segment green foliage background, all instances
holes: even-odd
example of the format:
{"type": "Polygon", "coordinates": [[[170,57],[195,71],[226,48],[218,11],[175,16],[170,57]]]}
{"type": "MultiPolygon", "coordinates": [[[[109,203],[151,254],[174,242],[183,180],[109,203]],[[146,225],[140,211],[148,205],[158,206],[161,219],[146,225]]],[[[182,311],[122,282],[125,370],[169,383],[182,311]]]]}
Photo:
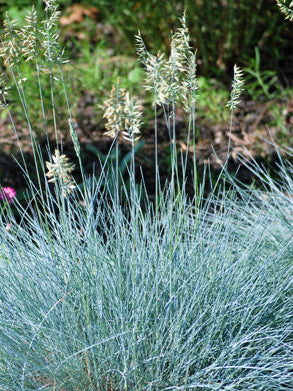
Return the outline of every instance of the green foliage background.
{"type": "MultiPolygon", "coordinates": [[[[97,8],[99,22],[111,24],[119,35],[121,40],[120,50],[128,50],[133,53],[134,36],[139,28],[151,49],[166,51],[170,42],[170,29],[175,29],[178,19],[186,9],[188,26],[194,47],[198,49],[198,56],[201,61],[201,72],[205,75],[213,76],[222,75],[224,71],[231,70],[236,60],[241,65],[246,65],[250,58],[254,58],[255,52],[255,47],[258,47],[266,69],[280,69],[284,64],[288,55],[290,42],[290,24],[286,22],[279,11],[275,0],[218,0],[214,1],[204,0],[167,1],[149,0],[107,0],[101,1],[95,0],[87,1],[83,0],[78,3],[87,6],[93,6],[97,8]]],[[[5,12],[9,10],[12,17],[22,13],[32,5],[32,1],[24,0],[19,1],[10,0],[0,2],[1,8],[0,20],[4,18],[5,12]]],[[[75,2],[71,0],[59,2],[66,14],[66,8],[75,2]]],[[[34,3],[41,9],[42,1],[38,0],[34,3]]],[[[95,39],[93,29],[91,38],[95,39]]]]}

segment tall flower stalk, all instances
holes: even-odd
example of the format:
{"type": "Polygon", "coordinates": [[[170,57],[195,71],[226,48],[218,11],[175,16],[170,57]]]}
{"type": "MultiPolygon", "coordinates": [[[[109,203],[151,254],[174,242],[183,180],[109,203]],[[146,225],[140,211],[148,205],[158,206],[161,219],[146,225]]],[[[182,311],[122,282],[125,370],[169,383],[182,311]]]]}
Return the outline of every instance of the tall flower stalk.
{"type": "MultiPolygon", "coordinates": [[[[169,216],[169,233],[170,237],[169,258],[169,276],[173,274],[174,260],[174,250],[172,238],[174,233],[178,228],[174,227],[173,220],[173,211],[180,202],[182,198],[184,190],[184,184],[181,190],[178,168],[176,132],[176,106],[182,99],[192,121],[192,125],[194,156],[194,185],[195,193],[197,192],[197,181],[195,147],[195,104],[197,97],[196,56],[189,44],[189,39],[188,30],[186,26],[185,15],[180,20],[181,26],[175,33],[171,35],[171,45],[170,54],[168,58],[161,54],[154,55],[149,53],[140,33],[136,36],[137,44],[137,50],[140,60],[144,67],[146,76],[145,81],[145,87],[153,93],[153,105],[155,109],[155,210],[155,221],[156,237],[158,237],[158,228],[160,224],[158,217],[159,215],[159,199],[162,195],[159,177],[157,140],[158,136],[157,119],[157,106],[162,106],[164,113],[168,132],[170,139],[171,161],[171,180],[169,189],[170,193],[169,216]],[[174,185],[176,180],[177,186],[174,185]]],[[[183,178],[183,184],[185,181],[185,177],[188,152],[187,148],[185,163],[182,164],[183,178]]],[[[173,293],[173,285],[171,277],[169,279],[169,296],[171,301],[173,293]]],[[[173,321],[170,317],[170,323],[172,326],[173,321]]],[[[195,194],[195,201],[198,196],[195,194]]]]}
{"type": "Polygon", "coordinates": [[[145,68],[145,86],[146,90],[150,90],[153,95],[154,119],[155,133],[155,202],[155,213],[156,225],[157,225],[159,202],[160,182],[160,178],[158,160],[158,133],[157,110],[158,106],[160,106],[162,101],[164,98],[162,95],[162,90],[161,86],[163,82],[163,75],[162,71],[165,63],[165,56],[159,52],[155,55],[151,54],[147,49],[140,32],[139,31],[136,37],[137,47],[137,51],[140,61],[145,68]]]}
{"type": "MultiPolygon", "coordinates": [[[[138,226],[137,213],[138,198],[136,194],[135,167],[135,145],[140,137],[141,117],[141,113],[135,97],[130,96],[129,92],[119,86],[118,82],[111,90],[109,98],[105,100],[102,107],[104,110],[104,117],[107,121],[105,126],[106,130],[105,134],[115,139],[116,147],[116,182],[115,191],[116,197],[115,201],[116,215],[115,219],[116,221],[117,255],[119,279],[119,294],[122,301],[123,294],[123,265],[121,262],[120,244],[124,234],[121,230],[120,221],[121,217],[119,207],[120,203],[119,196],[120,184],[119,177],[120,177],[118,153],[119,143],[119,137],[131,143],[130,194],[131,221],[132,231],[131,233],[133,246],[133,250],[131,255],[132,269],[132,283],[133,289],[136,283],[137,265],[137,258],[136,251],[138,226]]],[[[122,330],[124,331],[127,320],[122,317],[122,330]]],[[[135,299],[132,304],[133,311],[135,311],[135,299]]],[[[135,354],[134,356],[134,364],[136,363],[135,354]]],[[[127,382],[124,387],[127,389],[127,382]]],[[[134,334],[133,339],[137,339],[134,334]]],[[[124,356],[126,356],[126,352],[123,352],[124,356]]],[[[133,290],[133,298],[135,294],[133,290]]]]}

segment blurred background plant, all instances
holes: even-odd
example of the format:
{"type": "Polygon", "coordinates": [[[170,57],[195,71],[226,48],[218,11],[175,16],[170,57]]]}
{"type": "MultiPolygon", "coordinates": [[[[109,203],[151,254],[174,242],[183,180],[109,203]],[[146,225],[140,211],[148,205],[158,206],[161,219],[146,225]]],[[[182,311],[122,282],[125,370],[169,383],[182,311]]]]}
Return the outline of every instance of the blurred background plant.
{"type": "MultiPolygon", "coordinates": [[[[198,56],[201,60],[200,67],[200,72],[205,75],[212,76],[223,76],[227,70],[231,70],[236,60],[241,65],[245,64],[248,58],[254,58],[255,46],[259,49],[267,69],[277,69],[284,73],[284,62],[289,64],[292,59],[292,54],[288,59],[289,47],[288,38],[291,34],[290,28],[280,12],[275,12],[279,9],[275,0],[218,0],[213,2],[205,0],[189,0],[161,2],[154,0],[145,1],[127,0],[96,0],[75,2],[71,0],[65,0],[60,4],[63,14],[61,21],[64,35],[69,47],[76,49],[76,37],[79,42],[86,40],[97,44],[106,29],[108,42],[116,41],[115,52],[133,54],[134,36],[139,28],[143,32],[145,40],[152,50],[168,51],[170,43],[169,29],[175,29],[178,18],[185,10],[189,17],[188,26],[192,40],[192,45],[198,49],[198,56]]],[[[5,19],[5,13],[8,12],[11,18],[21,19],[31,5],[31,1],[25,0],[17,1],[7,0],[1,2],[1,19],[5,19]]],[[[41,10],[42,0],[36,0],[36,8],[41,10]]]]}
{"type": "Polygon", "coordinates": [[[255,46],[255,58],[248,59],[248,66],[243,69],[247,73],[246,82],[246,90],[254,100],[261,99],[259,98],[271,100],[281,95],[282,88],[279,80],[276,71],[267,69],[262,71],[261,65],[260,50],[255,46]]]}
{"type": "MultiPolygon", "coordinates": [[[[161,2],[154,0],[145,1],[127,0],[102,1],[92,0],[89,5],[96,8],[96,17],[103,23],[107,23],[114,27],[120,39],[120,50],[132,52],[134,37],[138,27],[143,33],[146,41],[152,50],[167,51],[170,44],[169,30],[175,28],[178,18],[185,9],[189,19],[188,26],[192,40],[192,45],[197,48],[201,59],[200,72],[210,76],[221,75],[226,71],[232,69],[236,59],[239,64],[245,63],[245,57],[253,58],[255,47],[259,49],[268,69],[279,68],[280,63],[288,58],[288,42],[285,37],[290,31],[281,13],[276,12],[278,8],[275,0],[219,0],[215,1],[199,0],[189,0],[161,2]]],[[[63,1],[62,6],[70,6],[66,11],[71,19],[76,20],[71,15],[78,10],[69,1],[63,1]]],[[[70,27],[74,31],[82,30],[83,25],[73,22],[70,27]]],[[[90,2],[82,1],[78,3],[85,6],[90,2]]]]}

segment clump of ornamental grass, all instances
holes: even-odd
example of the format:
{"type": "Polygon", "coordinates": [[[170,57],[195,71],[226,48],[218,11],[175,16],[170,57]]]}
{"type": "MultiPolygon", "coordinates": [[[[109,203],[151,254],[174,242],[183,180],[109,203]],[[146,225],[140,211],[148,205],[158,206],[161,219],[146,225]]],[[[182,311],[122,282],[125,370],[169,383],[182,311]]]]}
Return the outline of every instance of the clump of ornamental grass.
{"type": "Polygon", "coordinates": [[[260,390],[287,390],[291,382],[292,303],[290,289],[292,274],[292,190],[292,166],[281,167],[282,187],[275,183],[255,165],[254,172],[268,185],[265,192],[240,189],[242,203],[227,195],[201,197],[196,213],[185,197],[173,201],[169,193],[160,204],[157,224],[149,202],[144,212],[137,202],[134,207],[129,199],[129,208],[135,208],[136,225],[126,219],[121,206],[107,201],[107,194],[96,184],[87,184],[88,203],[86,207],[80,203],[80,190],[76,189],[66,196],[56,212],[55,195],[47,189],[48,204],[47,213],[48,229],[44,228],[37,215],[33,216],[25,215],[22,224],[18,224],[10,217],[11,227],[9,231],[5,230],[6,223],[1,216],[0,278],[1,282],[0,315],[0,379],[1,389],[11,391],[40,389],[57,390],[189,390],[193,389],[240,390],[256,387],[260,390]]]}
{"type": "MultiPolygon", "coordinates": [[[[108,185],[105,169],[99,178],[87,178],[83,171],[79,143],[69,109],[69,128],[84,181],[78,186],[72,177],[73,167],[58,144],[56,151],[42,167],[39,175],[44,177],[44,188],[39,188],[30,181],[32,196],[29,204],[24,206],[15,200],[14,207],[22,217],[19,223],[10,207],[0,215],[0,384],[3,391],[36,390],[68,391],[169,390],[241,390],[250,389],[280,391],[290,389],[292,369],[292,293],[292,229],[293,199],[292,166],[280,160],[280,182],[274,181],[256,163],[249,168],[264,186],[262,191],[245,188],[230,177],[225,165],[218,181],[231,181],[231,192],[213,190],[206,198],[203,184],[198,183],[194,166],[194,200],[190,203],[183,184],[179,188],[174,185],[178,173],[176,156],[175,107],[188,90],[189,94],[185,101],[190,118],[189,135],[194,130],[197,89],[195,55],[188,44],[188,34],[183,16],[179,31],[173,34],[170,59],[150,54],[139,37],[140,53],[147,73],[147,84],[154,94],[154,111],[161,104],[166,116],[166,126],[173,149],[172,176],[169,188],[161,189],[158,164],[156,159],[156,197],[155,206],[147,197],[143,209],[135,185],[134,154],[129,177],[131,185],[130,197],[116,166],[116,186],[114,194],[108,185]],[[120,196],[124,192],[123,207],[120,196]],[[43,208],[38,208],[39,199],[43,208]]],[[[141,121],[137,101],[117,85],[105,102],[105,116],[109,135],[114,137],[117,152],[119,134],[131,141],[133,152],[141,121]]],[[[230,105],[233,110],[239,97],[234,89],[241,84],[235,82],[230,105]]],[[[46,1],[46,10],[50,13],[54,3],[46,1]]],[[[237,67],[234,75],[241,75],[237,67]]]]}

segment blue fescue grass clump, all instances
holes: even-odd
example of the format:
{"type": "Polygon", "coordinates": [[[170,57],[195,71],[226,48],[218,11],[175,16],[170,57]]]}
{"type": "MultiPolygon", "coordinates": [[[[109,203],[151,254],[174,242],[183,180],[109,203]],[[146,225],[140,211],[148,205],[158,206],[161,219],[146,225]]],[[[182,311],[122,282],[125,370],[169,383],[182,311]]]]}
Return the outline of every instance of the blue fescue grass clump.
{"type": "MultiPolygon", "coordinates": [[[[23,167],[29,186],[29,203],[5,203],[0,210],[0,388],[4,391],[45,390],[60,391],[197,390],[239,391],[246,390],[280,391],[292,388],[292,333],[293,197],[292,166],[280,157],[280,180],[272,180],[268,173],[254,162],[243,161],[261,184],[261,190],[245,187],[230,176],[225,163],[217,187],[206,196],[204,186],[197,178],[195,150],[195,106],[197,97],[196,58],[189,46],[185,18],[181,19],[182,27],[172,37],[171,53],[168,59],[150,54],[145,47],[141,35],[137,37],[139,53],[147,72],[147,86],[154,94],[155,134],[155,199],[153,203],[146,195],[142,203],[141,192],[135,177],[135,144],[140,134],[141,117],[137,100],[116,84],[105,103],[106,132],[114,137],[113,148],[117,158],[111,177],[107,175],[105,160],[100,178],[88,177],[83,169],[80,147],[69,106],[69,129],[80,166],[82,183],[78,185],[72,176],[73,166],[62,152],[62,140],[58,140],[58,128],[55,120],[56,149],[45,163],[37,145],[25,98],[25,90],[18,72],[18,50],[10,50],[14,47],[22,49],[28,61],[35,58],[38,78],[45,64],[51,82],[57,65],[65,99],[68,103],[62,72],[62,52],[56,42],[55,23],[59,14],[55,1],[46,2],[47,17],[44,30],[37,34],[37,15],[33,12],[25,29],[17,31],[12,23],[7,23],[4,55],[6,63],[17,83],[32,142],[37,172],[37,185],[31,180],[24,158],[23,167]],[[179,175],[176,146],[175,106],[182,97],[190,120],[187,145],[193,147],[193,178],[188,178],[186,169],[188,155],[182,156],[182,182],[179,175]],[[162,188],[157,153],[157,108],[160,104],[163,109],[172,153],[172,174],[170,182],[162,188]],[[128,187],[121,178],[118,163],[120,133],[132,146],[128,187]],[[32,47],[22,47],[22,36],[33,33],[32,47]],[[192,199],[186,194],[185,183],[192,180],[194,193],[192,199]],[[38,45],[43,45],[45,63],[36,56],[38,45]]],[[[233,114],[242,86],[242,71],[235,66],[233,88],[229,105],[233,114]]],[[[46,107],[42,99],[41,78],[40,97],[46,130],[46,107]]],[[[4,95],[3,105],[13,119],[4,95]]],[[[54,93],[50,114],[54,117],[54,93]]]]}
{"type": "Polygon", "coordinates": [[[166,192],[160,203],[158,225],[150,204],[143,211],[136,199],[129,200],[128,210],[133,210],[133,220],[127,219],[121,206],[109,201],[105,190],[100,194],[99,185],[90,184],[87,189],[88,203],[86,207],[75,194],[68,195],[56,209],[55,195],[48,190],[47,226],[36,216],[27,217],[21,225],[13,223],[9,231],[5,230],[6,221],[1,224],[0,275],[1,282],[0,353],[0,382],[2,390],[192,390],[242,390],[246,389],[269,390],[286,390],[290,388],[292,371],[292,272],[293,249],[292,230],[292,165],[282,171],[283,188],[279,188],[267,177],[269,184],[266,192],[241,190],[242,203],[227,195],[211,196],[198,202],[196,211],[184,197],[173,199],[166,192]]]}

